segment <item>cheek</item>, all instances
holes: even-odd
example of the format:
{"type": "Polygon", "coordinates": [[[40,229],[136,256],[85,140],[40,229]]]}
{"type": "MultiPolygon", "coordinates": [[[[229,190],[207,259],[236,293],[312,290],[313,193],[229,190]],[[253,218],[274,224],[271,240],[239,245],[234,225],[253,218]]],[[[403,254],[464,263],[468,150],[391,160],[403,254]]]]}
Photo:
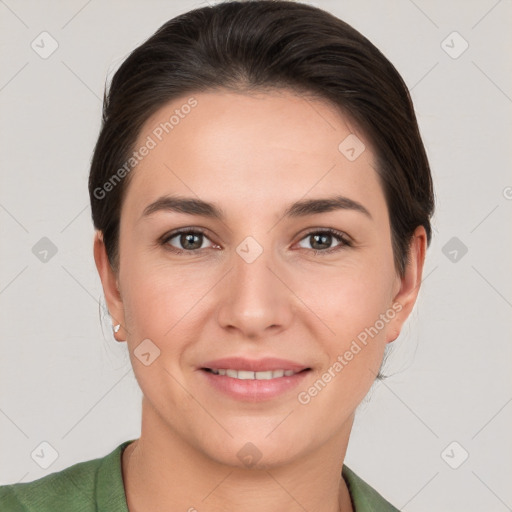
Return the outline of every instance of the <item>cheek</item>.
{"type": "Polygon", "coordinates": [[[317,309],[322,315],[332,323],[336,336],[343,339],[357,335],[359,331],[374,324],[378,319],[380,314],[385,312],[391,305],[391,300],[393,293],[394,276],[392,265],[381,265],[377,261],[366,264],[361,264],[346,266],[341,266],[334,271],[324,275],[319,274],[304,287],[304,295],[317,309]]]}
{"type": "Polygon", "coordinates": [[[132,351],[143,339],[149,338],[172,360],[177,361],[189,337],[182,335],[191,327],[197,328],[193,324],[204,309],[205,298],[220,276],[212,270],[212,265],[200,265],[193,262],[186,264],[166,261],[165,258],[156,258],[136,249],[131,251],[131,256],[121,269],[123,288],[123,302],[125,310],[125,320],[129,333],[128,345],[132,351]]]}
{"type": "MultiPolygon", "coordinates": [[[[330,330],[322,329],[322,336],[318,336],[320,348],[326,352],[324,363],[319,371],[298,396],[299,403],[305,405],[305,409],[327,428],[336,429],[354,410],[368,392],[380,368],[385,347],[386,332],[395,313],[389,302],[390,279],[376,269],[365,267],[365,272],[354,267],[345,273],[341,273],[322,283],[324,293],[317,295],[315,304],[322,313],[322,319],[330,330]]],[[[388,271],[387,276],[393,275],[388,271]]]]}
{"type": "Polygon", "coordinates": [[[198,327],[191,324],[198,302],[205,292],[204,285],[199,285],[199,280],[193,284],[187,273],[174,271],[133,261],[133,271],[125,273],[126,295],[123,299],[126,325],[129,332],[127,342],[133,369],[140,387],[144,394],[157,409],[164,409],[170,404],[185,410],[189,400],[178,385],[174,387],[172,377],[179,375],[184,353],[193,338],[189,333],[198,327]],[[141,354],[150,353],[148,366],[141,364],[141,354]],[[165,397],[169,404],[161,401],[165,397]]]}
{"type": "MultiPolygon", "coordinates": [[[[397,313],[392,307],[393,286],[395,282],[394,269],[391,256],[370,262],[373,257],[363,264],[357,264],[341,267],[335,272],[316,281],[316,291],[308,294],[307,287],[304,288],[305,300],[329,328],[323,337],[323,344],[329,356],[329,365],[334,364],[341,356],[343,369],[336,374],[344,373],[345,378],[336,380],[351,389],[361,386],[363,396],[366,387],[370,385],[379,369],[385,347],[386,335],[397,313]]],[[[338,364],[337,370],[341,370],[338,364]]]]}
{"type": "MultiPolygon", "coordinates": [[[[392,281],[392,259],[384,257],[354,258],[333,266],[318,266],[313,272],[311,264],[283,270],[282,274],[293,293],[287,298],[283,295],[282,300],[288,300],[290,308],[295,302],[295,312],[300,316],[314,316],[333,331],[336,339],[345,340],[356,335],[365,328],[371,326],[390,305],[392,281]]],[[[178,322],[185,324],[201,313],[208,303],[212,307],[211,301],[219,291],[215,286],[224,272],[214,264],[194,263],[176,265],[160,261],[156,262],[142,254],[138,256],[132,251],[132,257],[123,262],[121,274],[126,323],[129,330],[139,338],[152,336],[163,340],[178,322]]]]}
{"type": "Polygon", "coordinates": [[[168,268],[151,267],[147,266],[135,269],[128,275],[129,288],[126,295],[123,299],[126,313],[130,320],[131,326],[135,332],[143,335],[150,332],[161,338],[177,322],[199,301],[205,290],[205,280],[197,275],[186,272],[180,272],[172,271],[168,268]]]}

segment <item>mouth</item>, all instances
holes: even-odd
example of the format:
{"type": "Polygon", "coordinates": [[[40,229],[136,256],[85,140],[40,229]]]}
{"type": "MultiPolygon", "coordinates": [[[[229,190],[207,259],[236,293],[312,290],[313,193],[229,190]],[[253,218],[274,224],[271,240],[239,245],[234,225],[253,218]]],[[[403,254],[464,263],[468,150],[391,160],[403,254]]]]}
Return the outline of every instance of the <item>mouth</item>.
{"type": "Polygon", "coordinates": [[[311,370],[309,367],[298,371],[281,369],[273,370],[254,371],[219,368],[218,369],[212,368],[201,368],[201,370],[217,375],[224,376],[240,380],[269,380],[279,378],[288,377],[311,370]]]}
{"type": "Polygon", "coordinates": [[[266,358],[258,360],[250,360],[240,357],[231,357],[207,362],[199,367],[200,372],[205,378],[203,382],[207,384],[208,388],[219,392],[223,395],[239,401],[252,402],[259,402],[285,396],[298,386],[313,369],[303,364],[276,358],[266,358]]]}

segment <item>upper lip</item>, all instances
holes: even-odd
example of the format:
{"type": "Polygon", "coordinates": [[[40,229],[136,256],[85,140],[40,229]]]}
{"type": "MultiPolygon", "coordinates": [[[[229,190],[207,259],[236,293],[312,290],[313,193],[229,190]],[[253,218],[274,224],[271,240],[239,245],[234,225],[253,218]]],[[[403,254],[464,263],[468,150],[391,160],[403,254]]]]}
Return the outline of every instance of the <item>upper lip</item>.
{"type": "Polygon", "coordinates": [[[286,370],[293,370],[295,373],[310,368],[306,365],[291,361],[278,358],[270,357],[254,360],[247,359],[243,357],[229,357],[205,362],[201,367],[201,369],[229,369],[251,371],[256,372],[263,371],[286,370]]]}

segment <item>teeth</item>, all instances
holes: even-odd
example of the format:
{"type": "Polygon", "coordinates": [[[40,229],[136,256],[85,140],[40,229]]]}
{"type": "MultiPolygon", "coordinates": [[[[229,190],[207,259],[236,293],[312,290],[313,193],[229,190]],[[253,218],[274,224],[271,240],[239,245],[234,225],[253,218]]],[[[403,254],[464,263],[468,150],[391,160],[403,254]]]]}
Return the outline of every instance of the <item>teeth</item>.
{"type": "Polygon", "coordinates": [[[239,370],[239,371],[232,369],[211,369],[211,372],[217,375],[226,376],[237,379],[242,380],[267,380],[275,378],[279,378],[285,376],[289,377],[296,373],[292,370],[281,370],[253,372],[254,371],[239,370]]]}

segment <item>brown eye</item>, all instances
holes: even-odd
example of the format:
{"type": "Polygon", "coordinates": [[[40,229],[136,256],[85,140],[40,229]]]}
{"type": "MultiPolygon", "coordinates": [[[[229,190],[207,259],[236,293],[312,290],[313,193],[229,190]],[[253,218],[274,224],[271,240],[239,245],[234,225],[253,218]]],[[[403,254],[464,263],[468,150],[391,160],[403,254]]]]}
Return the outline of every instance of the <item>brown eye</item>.
{"type": "Polygon", "coordinates": [[[319,230],[310,232],[299,242],[299,246],[306,249],[310,249],[316,252],[330,253],[351,245],[347,237],[342,233],[332,229],[327,230],[319,230]],[[302,244],[306,241],[306,246],[302,244]],[[338,242],[334,245],[331,245],[335,242],[338,242]],[[310,247],[307,247],[308,243],[310,247]]]}
{"type": "Polygon", "coordinates": [[[162,244],[177,252],[191,252],[198,251],[204,248],[203,244],[205,240],[209,240],[202,231],[194,230],[182,230],[182,231],[171,233],[162,240],[162,244]]]}
{"type": "Polygon", "coordinates": [[[203,234],[188,233],[184,234],[183,233],[179,235],[179,242],[184,249],[195,250],[201,248],[203,240],[203,234]]]}

